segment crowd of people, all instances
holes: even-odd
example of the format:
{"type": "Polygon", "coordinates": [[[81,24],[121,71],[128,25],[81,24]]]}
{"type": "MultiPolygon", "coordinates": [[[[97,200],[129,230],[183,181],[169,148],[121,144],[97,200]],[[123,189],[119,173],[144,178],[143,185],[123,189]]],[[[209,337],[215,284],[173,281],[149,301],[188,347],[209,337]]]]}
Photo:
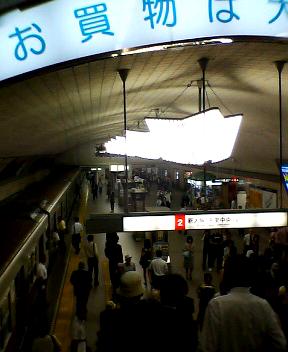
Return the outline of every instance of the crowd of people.
{"type": "MultiPolygon", "coordinates": [[[[260,238],[257,232],[252,229],[241,235],[242,240],[235,243],[230,230],[205,230],[202,236],[202,259],[203,281],[196,289],[198,304],[195,310],[194,300],[188,296],[189,281],[194,281],[195,245],[193,235],[184,233],[185,240],[182,251],[184,276],[171,272],[160,250],[153,251],[151,240],[145,238],[138,262],[143,270],[141,274],[136,270],[137,266],[129,253],[124,256],[117,232],[107,233],[104,253],[109,262],[109,271],[112,288],[111,300],[107,302],[106,309],[101,313],[96,350],[93,345],[93,351],[106,352],[122,350],[128,346],[138,351],[182,350],[210,352],[227,351],[286,351],[288,334],[288,261],[287,239],[287,229],[276,229],[272,228],[269,245],[264,251],[259,251],[260,238]],[[219,286],[213,284],[214,269],[222,275],[219,286]],[[197,318],[193,316],[198,311],[197,318]]],[[[87,303],[92,287],[99,287],[99,255],[97,246],[92,235],[81,238],[82,227],[79,218],[75,218],[71,228],[72,243],[76,256],[83,247],[84,259],[80,261],[77,269],[72,274],[70,279],[75,297],[75,315],[72,322],[71,351],[88,351],[86,335],[87,303]]],[[[59,242],[66,232],[66,225],[60,218],[58,222],[59,242]]],[[[45,261],[38,268],[39,282],[45,283],[45,261]]],[[[55,343],[54,339],[46,333],[42,336],[47,344],[55,343]]]]}
{"type": "MultiPolygon", "coordinates": [[[[218,292],[212,282],[212,276],[209,272],[204,274],[204,282],[199,287],[197,291],[199,298],[199,311],[197,320],[193,319],[194,307],[194,300],[187,296],[188,292],[187,280],[180,274],[166,273],[157,284],[158,296],[147,295],[141,282],[141,275],[134,270],[123,273],[119,279],[119,285],[116,291],[116,304],[110,302],[100,316],[100,328],[98,334],[98,340],[97,351],[115,351],[124,349],[128,345],[138,351],[158,351],[162,348],[166,351],[184,350],[210,352],[227,351],[286,351],[285,327],[281,326],[281,320],[267,300],[254,293],[252,289],[256,273],[252,262],[243,254],[229,257],[224,265],[221,291],[218,292]]],[[[286,302],[288,294],[285,287],[285,293],[286,302]]],[[[282,310],[286,303],[282,299],[282,310]]],[[[158,252],[156,260],[160,259],[158,252]]]]}
{"type": "MultiPolygon", "coordinates": [[[[105,352],[121,349],[128,343],[138,351],[146,350],[157,351],[161,348],[170,351],[180,348],[204,352],[229,351],[286,351],[286,341],[288,330],[288,294],[286,264],[286,248],[274,242],[279,234],[273,228],[268,248],[259,255],[259,236],[252,229],[242,238],[242,247],[236,248],[230,233],[226,231],[222,232],[204,231],[203,238],[203,282],[197,289],[198,303],[196,320],[194,317],[195,310],[193,298],[188,297],[188,283],[193,277],[195,249],[193,236],[187,235],[183,250],[183,265],[186,275],[186,280],[182,275],[171,273],[165,260],[163,260],[161,250],[153,252],[150,239],[145,239],[139,260],[143,271],[142,275],[136,271],[136,266],[129,254],[124,255],[117,233],[106,233],[105,254],[109,261],[109,270],[113,293],[111,299],[100,316],[100,326],[96,351],[105,352]],[[213,284],[212,272],[214,263],[217,271],[221,272],[223,279],[218,287],[213,284]],[[149,334],[144,333],[149,326],[149,334]]],[[[79,295],[75,291],[76,301],[76,315],[78,320],[85,321],[82,312],[87,310],[87,293],[92,287],[91,275],[85,268],[85,264],[80,261],[78,271],[86,271],[87,278],[79,286],[83,292],[78,305],[79,295]],[[83,287],[88,287],[85,294],[83,287]]]]}

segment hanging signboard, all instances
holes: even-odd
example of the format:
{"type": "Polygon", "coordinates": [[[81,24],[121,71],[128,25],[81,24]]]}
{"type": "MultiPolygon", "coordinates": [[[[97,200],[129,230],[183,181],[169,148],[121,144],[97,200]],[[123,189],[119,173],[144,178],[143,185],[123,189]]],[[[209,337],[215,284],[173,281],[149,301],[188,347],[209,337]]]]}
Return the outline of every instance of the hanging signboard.
{"type": "Polygon", "coordinates": [[[149,216],[143,215],[139,216],[123,217],[123,231],[146,231],[169,230],[184,230],[211,229],[234,228],[278,227],[287,226],[287,212],[253,212],[237,213],[229,212],[231,213],[208,214],[210,213],[200,214],[189,214],[161,215],[149,216]]]}
{"type": "MultiPolygon", "coordinates": [[[[262,36],[287,38],[288,6],[286,1],[264,0],[208,0],[204,1],[194,0],[171,0],[167,1],[139,0],[55,0],[40,5],[31,7],[22,11],[14,10],[2,15],[0,19],[1,24],[0,31],[0,81],[44,67],[76,59],[107,53],[127,54],[131,48],[187,41],[194,40],[194,44],[201,39],[240,36],[262,36]]],[[[228,42],[225,38],[221,42],[228,42]]]]}

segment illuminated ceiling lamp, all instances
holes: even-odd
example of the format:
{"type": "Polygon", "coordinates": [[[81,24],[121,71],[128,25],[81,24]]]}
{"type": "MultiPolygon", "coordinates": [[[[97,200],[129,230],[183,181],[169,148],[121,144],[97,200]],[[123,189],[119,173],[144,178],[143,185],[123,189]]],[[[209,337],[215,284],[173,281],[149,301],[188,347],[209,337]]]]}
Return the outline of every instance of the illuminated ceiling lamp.
{"type": "Polygon", "coordinates": [[[107,153],[132,156],[150,159],[162,159],[168,161],[186,164],[201,165],[209,160],[213,163],[229,158],[233,150],[234,144],[237,137],[242,118],[242,114],[224,117],[218,108],[211,108],[181,120],[171,119],[159,119],[147,118],[145,120],[150,132],[139,132],[127,130],[126,137],[126,145],[124,137],[117,137],[112,139],[105,144],[107,153]]]}
{"type": "MultiPolygon", "coordinates": [[[[145,121],[148,127],[149,132],[126,131],[126,142],[124,137],[117,137],[112,139],[105,144],[107,153],[119,155],[125,155],[150,159],[162,159],[168,161],[185,164],[202,165],[208,161],[214,163],[227,159],[231,156],[238,133],[242,119],[242,114],[228,116],[224,117],[218,107],[205,109],[205,90],[203,85],[203,94],[202,103],[203,110],[198,113],[189,116],[183,119],[172,119],[146,118],[145,121]]],[[[205,73],[203,70],[203,83],[205,79],[205,73]]]]}

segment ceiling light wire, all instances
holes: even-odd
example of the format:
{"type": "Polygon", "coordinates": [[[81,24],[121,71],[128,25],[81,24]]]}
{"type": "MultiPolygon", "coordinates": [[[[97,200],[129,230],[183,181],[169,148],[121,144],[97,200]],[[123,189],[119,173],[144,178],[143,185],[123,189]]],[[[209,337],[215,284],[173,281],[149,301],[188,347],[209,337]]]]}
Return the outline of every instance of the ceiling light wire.
{"type": "Polygon", "coordinates": [[[216,93],[213,89],[209,82],[207,82],[207,84],[215,96],[222,105],[229,113],[230,114],[232,115],[233,113],[224,103],[223,101],[216,93]]]}
{"type": "MultiPolygon", "coordinates": [[[[190,85],[188,84],[178,96],[164,109],[163,109],[162,113],[164,114],[168,109],[171,106],[178,100],[191,85],[190,85]]],[[[189,83],[191,84],[191,82],[189,83]]]]}

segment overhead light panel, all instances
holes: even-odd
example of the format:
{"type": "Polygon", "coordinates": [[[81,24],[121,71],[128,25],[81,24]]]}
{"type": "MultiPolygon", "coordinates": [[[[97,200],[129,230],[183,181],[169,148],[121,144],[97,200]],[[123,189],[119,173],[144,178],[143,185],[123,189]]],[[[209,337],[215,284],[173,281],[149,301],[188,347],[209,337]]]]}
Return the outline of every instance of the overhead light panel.
{"type": "Polygon", "coordinates": [[[116,137],[107,142],[105,146],[107,153],[113,154],[133,156],[150,159],[162,159],[168,161],[186,164],[201,165],[209,160],[214,163],[221,161],[230,157],[236,140],[242,119],[242,114],[224,117],[218,108],[212,108],[182,119],[157,119],[149,118],[145,119],[149,132],[126,131],[126,142],[124,137],[116,137]]]}

